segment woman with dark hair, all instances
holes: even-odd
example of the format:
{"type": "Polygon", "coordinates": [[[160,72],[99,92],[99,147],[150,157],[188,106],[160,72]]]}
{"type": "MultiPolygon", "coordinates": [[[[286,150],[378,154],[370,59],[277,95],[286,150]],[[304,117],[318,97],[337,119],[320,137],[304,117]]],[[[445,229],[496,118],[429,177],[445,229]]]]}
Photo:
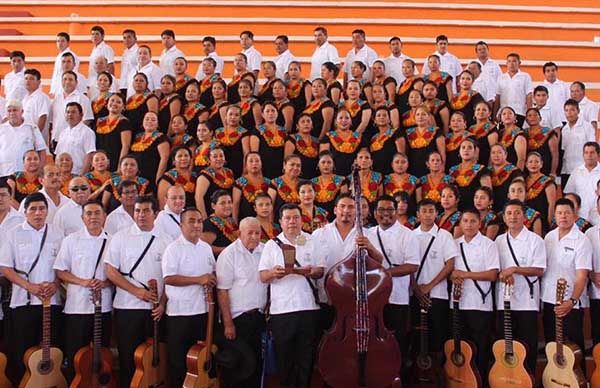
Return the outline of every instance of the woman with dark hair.
{"type": "Polygon", "coordinates": [[[478,159],[479,163],[485,165],[489,164],[490,150],[490,136],[495,130],[495,124],[490,120],[491,114],[491,107],[486,101],[476,103],[474,115],[476,120],[475,124],[471,125],[468,129],[472,137],[473,137],[477,140],[479,147],[479,155],[478,159]]]}
{"type": "Polygon", "coordinates": [[[460,198],[458,188],[454,185],[448,185],[442,190],[440,203],[443,210],[438,217],[437,223],[438,227],[447,231],[452,234],[454,238],[458,238],[462,235],[462,231],[459,225],[460,218],[462,213],[458,209],[459,202],[460,198]]]}
{"type": "Polygon", "coordinates": [[[185,94],[187,86],[190,82],[196,82],[196,80],[191,76],[187,74],[188,66],[187,60],[183,57],[177,57],[173,63],[174,74],[175,80],[175,92],[180,96],[182,100],[185,99],[185,94]]]}
{"type": "Polygon", "coordinates": [[[215,129],[215,138],[225,153],[225,158],[228,162],[229,167],[233,172],[234,176],[238,177],[242,175],[243,169],[243,157],[250,151],[249,138],[250,132],[240,125],[241,115],[241,108],[236,105],[229,105],[226,109],[226,121],[225,126],[215,129]]]}
{"type": "MultiPolygon", "coordinates": [[[[203,105],[207,107],[212,106],[215,102],[212,92],[212,87],[215,82],[222,81],[219,74],[216,71],[216,62],[212,57],[207,57],[203,59],[201,65],[204,76],[199,85],[199,102],[203,105]]],[[[226,89],[226,85],[223,80],[224,89],[226,89]]]]}
{"type": "Polygon", "coordinates": [[[328,223],[328,214],[326,210],[320,207],[315,204],[315,191],[311,181],[301,180],[298,186],[299,188],[300,206],[302,218],[302,229],[304,232],[312,234],[315,230],[324,226],[328,223]]]}
{"type": "Polygon", "coordinates": [[[253,204],[256,219],[259,221],[261,229],[261,242],[265,243],[270,240],[278,236],[281,232],[281,227],[275,220],[273,202],[272,198],[264,192],[259,192],[254,199],[254,206],[253,204]]]}
{"type": "Polygon", "coordinates": [[[247,67],[247,59],[246,55],[242,53],[239,53],[235,55],[233,63],[234,69],[234,74],[231,80],[227,86],[227,101],[232,104],[238,103],[240,101],[240,97],[238,91],[239,83],[242,79],[250,74],[254,75],[247,67]]]}
{"type": "Polygon", "coordinates": [[[185,117],[181,114],[177,114],[172,117],[169,126],[168,133],[169,133],[168,137],[170,144],[171,148],[177,147],[182,145],[188,147],[192,151],[195,147],[195,138],[187,133],[188,127],[188,123],[185,117]]]}
{"type": "Polygon", "coordinates": [[[415,116],[416,126],[407,129],[405,134],[406,140],[406,152],[409,159],[409,172],[416,176],[422,176],[426,174],[427,170],[425,162],[427,157],[432,151],[437,150],[440,154],[445,163],[445,141],[443,133],[441,129],[435,126],[431,125],[431,116],[429,110],[424,106],[418,106],[415,111],[415,116]]]}
{"type": "Polygon", "coordinates": [[[28,150],[23,157],[23,170],[14,173],[7,178],[7,183],[11,186],[13,194],[13,206],[17,209],[19,208],[18,204],[28,195],[40,191],[43,187],[40,178],[40,158],[38,152],[34,150],[28,150]]]}
{"type": "Polygon", "coordinates": [[[327,85],[325,80],[318,78],[313,80],[311,88],[312,92],[312,99],[310,104],[301,112],[311,116],[313,126],[312,135],[320,139],[324,137],[329,132],[332,127],[335,107],[333,103],[326,95],[326,89],[327,85]]]}
{"type": "MultiPolygon", "coordinates": [[[[367,102],[369,107],[373,103],[372,94],[372,85],[370,81],[364,77],[364,73],[368,70],[366,64],[359,60],[353,62],[350,68],[352,78],[348,81],[354,81],[358,82],[359,90],[359,94],[355,99],[360,99],[367,102]]],[[[347,90],[348,84],[346,84],[346,97],[350,98],[347,90]]]]}
{"type": "Polygon", "coordinates": [[[460,163],[450,168],[449,173],[457,187],[459,195],[462,200],[459,204],[459,209],[463,210],[472,206],[471,200],[474,196],[475,192],[478,188],[483,186],[492,188],[489,170],[485,166],[477,163],[477,142],[471,138],[466,138],[460,144],[460,163]]]}
{"type": "Polygon", "coordinates": [[[211,246],[213,252],[216,257],[228,246],[237,239],[239,235],[238,226],[232,216],[232,200],[230,192],[223,190],[218,190],[213,193],[210,198],[211,209],[211,213],[210,217],[206,218],[203,225],[202,240],[211,246]]]}
{"type": "MultiPolygon", "coordinates": [[[[525,227],[531,231],[541,236],[543,235],[543,229],[542,214],[534,209],[526,205],[524,214],[525,216],[525,227]]],[[[527,190],[525,181],[520,177],[518,177],[509,184],[507,192],[507,200],[517,199],[522,202],[526,203],[527,190]]]]}
{"type": "Polygon", "coordinates": [[[286,203],[294,203],[298,204],[300,201],[298,190],[299,177],[301,170],[301,159],[296,155],[289,155],[284,159],[283,166],[283,175],[276,178],[272,179],[268,192],[272,199],[274,204],[274,210],[275,214],[278,214],[279,208],[286,203]]]}
{"type": "Polygon", "coordinates": [[[317,138],[312,136],[311,134],[313,126],[311,116],[305,113],[302,113],[297,120],[297,132],[293,134],[288,135],[284,149],[284,157],[294,154],[300,156],[302,163],[302,171],[301,176],[305,179],[311,179],[317,175],[317,168],[319,149],[319,142],[317,138]]]}
{"type": "Polygon", "coordinates": [[[503,128],[496,133],[492,133],[489,138],[492,145],[498,143],[503,146],[507,153],[507,161],[513,164],[522,171],[524,170],[527,150],[527,140],[525,134],[517,125],[517,117],[513,108],[506,106],[500,110],[499,115],[503,128]]]}
{"type": "Polygon", "coordinates": [[[326,94],[329,99],[337,106],[343,94],[343,88],[341,84],[337,79],[339,72],[339,67],[332,62],[326,62],[321,65],[321,78],[326,81],[326,94]]]}
{"type": "Polygon", "coordinates": [[[543,174],[543,158],[539,153],[534,151],[529,153],[527,157],[526,164],[527,173],[526,180],[526,204],[542,214],[543,230],[548,231],[553,219],[556,199],[556,188],[553,178],[543,174]]]}
{"type": "Polygon", "coordinates": [[[340,108],[337,113],[336,117],[335,130],[327,132],[325,136],[321,139],[320,151],[326,150],[331,152],[333,158],[336,166],[337,171],[340,175],[347,176],[350,174],[353,164],[357,154],[360,149],[362,141],[362,136],[360,132],[351,130],[352,123],[350,113],[344,108],[340,108]]]}
{"type": "Polygon", "coordinates": [[[166,74],[161,79],[161,94],[162,96],[159,102],[158,119],[159,117],[159,129],[163,134],[167,134],[168,127],[172,116],[181,113],[182,99],[175,89],[176,80],[173,76],[166,74]]]}
{"type": "Polygon", "coordinates": [[[260,85],[256,96],[258,101],[261,105],[267,101],[272,101],[273,99],[272,86],[273,82],[276,78],[276,66],[275,62],[271,61],[263,61],[261,65],[263,73],[263,75],[266,80],[264,84],[260,85]]]}
{"type": "Polygon", "coordinates": [[[273,101],[277,109],[278,114],[277,117],[277,125],[284,127],[287,135],[288,134],[292,133],[295,117],[295,112],[293,103],[288,98],[286,84],[281,79],[276,79],[272,82],[271,86],[273,97],[273,101]]]}
{"type": "Polygon", "coordinates": [[[473,199],[473,204],[476,210],[479,212],[481,221],[480,226],[480,232],[484,235],[494,241],[499,232],[500,226],[502,222],[495,212],[492,211],[493,193],[491,189],[485,185],[476,190],[473,199]]]}
{"type": "Polygon", "coordinates": [[[122,158],[119,164],[119,174],[112,175],[109,182],[105,186],[104,192],[102,195],[102,203],[107,212],[110,212],[120,206],[120,198],[119,189],[121,182],[128,180],[131,181],[136,182],[139,196],[153,193],[152,192],[149,180],[139,175],[139,166],[137,158],[130,154],[122,158]]]}
{"type": "Polygon", "coordinates": [[[104,150],[110,162],[109,171],[116,171],[121,158],[128,154],[132,139],[133,129],[128,119],[122,115],[124,104],[123,97],[119,94],[112,94],[108,100],[108,115],[97,119],[95,127],[96,149],[104,150]]]}
{"type": "MultiPolygon", "coordinates": [[[[365,132],[369,124],[371,118],[372,112],[371,108],[368,102],[360,97],[361,91],[361,83],[357,80],[349,80],[345,90],[346,99],[340,101],[339,108],[343,108],[350,114],[352,122],[351,123],[351,130],[356,131],[362,134],[365,132]]],[[[371,91],[371,87],[369,83],[369,93],[372,99],[371,91]]]]}
{"type": "MultiPolygon", "coordinates": [[[[507,161],[507,154],[506,150],[502,145],[497,143],[491,146],[490,155],[490,165],[488,168],[491,174],[491,181],[494,194],[494,211],[498,212],[502,210],[508,198],[508,190],[511,183],[515,178],[522,177],[522,171],[512,164],[507,161]]],[[[521,201],[525,202],[525,198],[521,201]]]]}
{"type": "Polygon", "coordinates": [[[210,162],[209,166],[201,170],[196,182],[195,195],[195,201],[196,207],[202,214],[205,219],[210,212],[211,196],[216,192],[222,190],[231,193],[235,180],[233,172],[225,166],[226,161],[224,152],[222,148],[218,147],[211,150],[209,158],[210,162]]]}
{"type": "Polygon", "coordinates": [[[239,105],[241,109],[241,126],[250,130],[254,130],[258,125],[262,124],[261,106],[257,99],[252,96],[254,85],[250,80],[245,78],[239,81],[238,91],[240,98],[239,105]]]}
{"type": "Polygon", "coordinates": [[[416,127],[415,113],[417,108],[424,105],[424,98],[420,90],[414,89],[407,93],[408,95],[407,102],[409,109],[402,114],[400,122],[401,128],[405,131],[409,128],[416,127]]]}
{"type": "Polygon", "coordinates": [[[335,174],[335,166],[332,154],[328,151],[323,151],[319,153],[318,167],[320,174],[316,177],[312,178],[311,182],[315,191],[315,204],[324,209],[328,213],[329,221],[330,221],[335,217],[334,212],[334,208],[336,199],[340,193],[344,193],[348,191],[348,187],[347,180],[345,176],[335,174]]]}
{"type": "Polygon", "coordinates": [[[311,82],[302,78],[300,61],[291,61],[288,66],[288,73],[289,79],[287,82],[287,95],[294,108],[294,113],[296,117],[309,105],[312,99],[312,95],[311,82]]]}
{"type": "Polygon", "coordinates": [[[168,190],[171,186],[179,186],[184,189],[186,201],[185,200],[186,207],[195,207],[195,201],[196,174],[192,170],[192,153],[189,148],[182,146],[177,146],[172,150],[170,159],[172,168],[164,173],[159,180],[157,191],[157,198],[162,209],[166,202],[166,198],[168,190]]]}
{"type": "Polygon", "coordinates": [[[418,204],[423,199],[429,199],[435,202],[439,205],[441,200],[441,191],[447,186],[454,183],[453,178],[449,175],[445,174],[441,155],[436,151],[432,151],[428,156],[426,164],[429,172],[427,175],[423,176],[419,179],[418,186],[416,192],[416,199],[418,204]]]}
{"type": "Polygon", "coordinates": [[[372,170],[372,159],[368,148],[364,147],[358,151],[354,165],[355,164],[359,169],[360,180],[362,189],[362,196],[366,198],[369,203],[372,215],[378,197],[383,194],[383,175],[380,173],[372,170]]]}
{"type": "Polygon", "coordinates": [[[419,223],[417,218],[409,213],[409,204],[410,198],[407,192],[401,191],[394,196],[394,200],[396,204],[396,217],[399,223],[404,226],[411,230],[415,229],[419,223]]]}
{"type": "Polygon", "coordinates": [[[262,193],[267,195],[271,180],[263,176],[262,169],[262,162],[261,155],[256,152],[249,152],[245,158],[245,173],[235,181],[232,194],[234,208],[233,209],[233,215],[235,220],[240,221],[245,217],[257,215],[254,208],[254,202],[257,196],[262,193]]]}
{"type": "Polygon", "coordinates": [[[409,93],[415,89],[421,91],[423,86],[423,79],[415,76],[416,63],[411,59],[405,59],[402,64],[402,73],[405,78],[405,80],[399,85],[395,94],[395,101],[401,115],[410,110],[410,107],[408,101],[409,93]]]}
{"type": "Polygon", "coordinates": [[[390,76],[386,76],[386,68],[385,64],[383,60],[376,60],[371,67],[373,78],[372,86],[378,85],[384,87],[389,101],[393,103],[392,98],[395,94],[397,86],[396,82],[394,78],[390,76]]]}
{"type": "Polygon", "coordinates": [[[485,102],[485,99],[476,91],[471,89],[475,78],[469,70],[464,70],[459,76],[459,81],[460,91],[450,99],[449,106],[452,112],[462,112],[467,122],[467,127],[474,125],[476,121],[475,116],[475,108],[479,102],[485,102]]]}
{"type": "Polygon", "coordinates": [[[527,138],[527,150],[530,152],[536,152],[542,157],[542,173],[551,177],[557,177],[559,158],[559,143],[558,134],[551,128],[541,126],[541,115],[538,109],[534,108],[529,108],[526,112],[526,121],[529,126],[524,132],[527,138]]]}
{"type": "Polygon", "coordinates": [[[155,94],[148,90],[148,77],[143,73],[135,73],[133,80],[133,88],[135,93],[127,99],[125,107],[125,116],[129,120],[131,127],[134,131],[134,134],[143,131],[142,126],[143,118],[148,111],[158,113],[159,105],[159,99],[155,94]]]}
{"type": "Polygon", "coordinates": [[[399,152],[404,152],[406,147],[406,139],[401,135],[401,131],[397,128],[390,126],[390,114],[388,108],[380,107],[375,112],[375,118],[376,132],[369,138],[369,147],[373,160],[373,169],[383,174],[388,174],[392,171],[392,167],[389,161],[389,156],[399,152]]]}
{"type": "Polygon", "coordinates": [[[447,170],[460,163],[461,159],[459,153],[459,149],[461,144],[466,138],[470,137],[470,133],[466,129],[466,121],[462,112],[456,112],[452,114],[450,122],[450,131],[445,135],[446,153],[446,162],[447,170]]]}
{"type": "MultiPolygon", "coordinates": [[[[373,92],[373,101],[372,108],[373,112],[380,108],[385,108],[389,111],[391,126],[394,128],[400,128],[400,116],[399,111],[393,101],[389,100],[389,96],[386,89],[381,85],[373,85],[372,94],[373,92]]],[[[374,123],[374,113],[373,113],[369,131],[372,134],[376,132],[376,126],[374,123]]]]}
{"type": "Polygon", "coordinates": [[[197,146],[194,151],[194,158],[193,167],[196,172],[198,172],[209,165],[209,161],[210,151],[215,148],[219,147],[219,143],[214,138],[214,132],[208,126],[206,122],[199,122],[196,134],[196,140],[197,146]]]}
{"type": "Polygon", "coordinates": [[[212,98],[214,102],[212,106],[210,106],[208,112],[207,124],[210,129],[214,131],[214,130],[223,126],[224,125],[227,107],[229,103],[226,98],[227,98],[227,87],[226,82],[220,79],[213,83],[211,89],[212,98]]]}
{"type": "Polygon", "coordinates": [[[108,101],[110,97],[113,93],[109,92],[113,81],[111,74],[105,71],[98,74],[96,82],[98,91],[97,95],[91,100],[91,104],[92,110],[94,117],[94,124],[99,118],[107,116],[109,112],[107,107],[108,101]]]}
{"type": "Polygon", "coordinates": [[[390,174],[384,176],[383,183],[383,194],[390,196],[394,196],[400,192],[406,192],[408,196],[409,213],[413,215],[416,210],[416,191],[419,181],[417,177],[408,173],[407,171],[409,166],[408,159],[404,153],[395,153],[391,163],[392,169],[390,174]]]}
{"type": "Polygon", "coordinates": [[[424,100],[424,104],[428,107],[435,120],[435,123],[446,135],[449,131],[449,125],[450,111],[448,108],[448,103],[444,100],[437,98],[438,90],[434,81],[426,81],[423,86],[422,92],[424,100]]]}
{"type": "Polygon", "coordinates": [[[148,179],[150,182],[151,191],[155,193],[156,184],[165,171],[167,167],[170,149],[168,138],[159,130],[159,124],[158,115],[153,112],[147,112],[142,123],[144,132],[137,134],[131,146],[131,153],[137,158],[140,168],[140,175],[148,179]]]}
{"type": "Polygon", "coordinates": [[[424,81],[426,82],[430,80],[434,82],[437,86],[438,91],[437,96],[440,99],[448,103],[450,98],[453,94],[452,82],[454,82],[452,76],[446,72],[440,70],[441,65],[440,56],[433,54],[428,57],[427,62],[430,70],[429,74],[423,76],[424,81]]]}
{"type": "Polygon", "coordinates": [[[256,127],[256,131],[250,137],[250,150],[258,152],[267,162],[263,167],[263,175],[271,179],[279,176],[284,157],[284,148],[287,135],[284,127],[277,125],[277,119],[278,113],[277,108],[274,102],[270,101],[262,104],[262,115],[264,123],[256,127]]]}
{"type": "Polygon", "coordinates": [[[197,129],[199,121],[206,121],[209,115],[208,108],[200,102],[200,91],[198,82],[194,80],[189,82],[184,92],[185,100],[185,104],[182,106],[181,111],[182,116],[186,119],[187,125],[186,130],[188,134],[193,135],[197,129]]]}
{"type": "Polygon", "coordinates": [[[84,174],[84,176],[90,184],[91,194],[89,200],[95,200],[102,195],[106,186],[114,174],[109,170],[110,164],[107,154],[104,150],[96,150],[92,157],[92,167],[90,171],[84,174]]]}

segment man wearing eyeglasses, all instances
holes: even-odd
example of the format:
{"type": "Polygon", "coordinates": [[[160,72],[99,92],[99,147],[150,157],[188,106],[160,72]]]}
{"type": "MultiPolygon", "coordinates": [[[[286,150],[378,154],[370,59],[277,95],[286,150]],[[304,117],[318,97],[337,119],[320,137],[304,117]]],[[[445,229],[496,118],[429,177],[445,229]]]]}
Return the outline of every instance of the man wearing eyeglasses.
{"type": "Polygon", "coordinates": [[[105,231],[110,235],[114,235],[119,231],[128,227],[134,224],[133,213],[134,215],[134,205],[138,195],[139,189],[137,183],[131,180],[123,180],[118,187],[119,200],[121,205],[111,212],[108,216],[105,225],[105,231]]]}
{"type": "Polygon", "coordinates": [[[56,212],[53,222],[64,234],[65,237],[83,228],[84,224],[81,216],[82,212],[82,206],[87,202],[91,192],[90,186],[86,178],[77,176],[71,179],[68,186],[70,200],[56,212]]]}

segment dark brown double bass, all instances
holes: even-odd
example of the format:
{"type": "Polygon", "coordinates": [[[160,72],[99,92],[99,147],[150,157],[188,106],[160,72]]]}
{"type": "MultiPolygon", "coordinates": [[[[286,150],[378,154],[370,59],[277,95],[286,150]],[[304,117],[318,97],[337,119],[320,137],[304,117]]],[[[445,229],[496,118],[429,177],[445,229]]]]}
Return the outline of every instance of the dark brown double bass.
{"type": "MultiPolygon", "coordinates": [[[[330,302],[337,312],[333,326],[323,337],[320,344],[318,359],[318,366],[321,374],[326,383],[335,388],[341,387],[348,388],[358,387],[362,388],[396,387],[400,386],[401,357],[398,343],[392,333],[385,328],[383,320],[383,308],[387,304],[392,288],[392,278],[385,271],[381,264],[369,256],[365,248],[356,247],[353,253],[335,265],[328,271],[325,281],[325,286],[330,302]]],[[[355,223],[358,235],[362,236],[360,203],[361,197],[361,187],[358,169],[354,168],[353,173],[354,196],[356,207],[356,218],[355,223]]]]}

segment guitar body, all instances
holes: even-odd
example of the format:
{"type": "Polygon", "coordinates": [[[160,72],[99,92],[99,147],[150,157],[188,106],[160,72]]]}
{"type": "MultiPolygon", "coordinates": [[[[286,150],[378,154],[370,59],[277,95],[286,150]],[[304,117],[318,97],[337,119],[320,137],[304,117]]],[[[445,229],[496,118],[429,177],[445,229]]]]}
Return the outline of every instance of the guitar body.
{"type": "Polygon", "coordinates": [[[439,367],[437,359],[432,354],[425,354],[421,355],[417,355],[413,364],[407,376],[406,387],[409,388],[438,388],[443,387],[443,381],[441,368],[439,367]]]}
{"type": "Polygon", "coordinates": [[[594,371],[591,377],[590,382],[591,388],[600,388],[600,344],[597,344],[593,349],[593,358],[596,366],[594,371]]]}
{"type": "MultiPolygon", "coordinates": [[[[193,345],[187,353],[186,360],[187,371],[183,385],[184,388],[219,388],[219,380],[215,373],[212,373],[211,370],[206,370],[205,361],[208,357],[206,344],[203,342],[198,342],[197,344],[193,345]]],[[[216,345],[212,345],[211,352],[213,356],[216,353],[217,349],[216,345]]]]}
{"type": "Polygon", "coordinates": [[[18,388],[67,388],[67,382],[60,369],[63,361],[63,354],[61,350],[55,347],[49,347],[50,356],[48,365],[43,365],[42,360],[42,347],[32,347],[25,352],[24,359],[27,370],[20,383],[18,388]]]}
{"type": "Polygon", "coordinates": [[[156,367],[152,365],[153,355],[153,339],[148,339],[147,341],[139,345],[135,350],[134,357],[136,368],[131,383],[131,388],[146,388],[150,387],[155,388],[168,388],[167,373],[167,349],[165,343],[159,343],[159,359],[160,361],[156,367]]]}
{"type": "Polygon", "coordinates": [[[562,387],[577,387],[584,388],[587,384],[584,376],[581,370],[580,365],[582,358],[582,354],[580,350],[575,344],[569,343],[565,343],[563,347],[564,360],[564,364],[560,365],[555,357],[557,349],[557,342],[551,342],[546,345],[546,354],[548,361],[543,373],[542,381],[545,388],[562,387]]]}
{"type": "Polygon", "coordinates": [[[74,366],[76,374],[69,388],[116,388],[117,384],[116,379],[112,371],[112,355],[109,349],[105,348],[101,348],[101,368],[99,374],[93,371],[93,346],[87,346],[82,348],[75,354],[74,361],[74,366]]]}
{"type": "Polygon", "coordinates": [[[448,340],[444,345],[444,351],[446,358],[444,366],[446,385],[447,388],[481,388],[481,379],[475,367],[473,358],[474,354],[474,348],[466,341],[460,341],[460,349],[461,355],[454,354],[454,340],[448,340]]]}
{"type": "Polygon", "coordinates": [[[6,372],[7,358],[5,354],[4,353],[0,353],[0,388],[12,388],[13,386],[6,376],[6,372]]]}
{"type": "Polygon", "coordinates": [[[490,388],[501,388],[505,387],[526,388],[533,388],[533,381],[524,366],[524,362],[526,357],[526,348],[520,342],[512,341],[513,351],[512,357],[506,356],[506,348],[504,340],[498,340],[493,345],[493,352],[495,361],[489,373],[489,382],[490,388]]]}

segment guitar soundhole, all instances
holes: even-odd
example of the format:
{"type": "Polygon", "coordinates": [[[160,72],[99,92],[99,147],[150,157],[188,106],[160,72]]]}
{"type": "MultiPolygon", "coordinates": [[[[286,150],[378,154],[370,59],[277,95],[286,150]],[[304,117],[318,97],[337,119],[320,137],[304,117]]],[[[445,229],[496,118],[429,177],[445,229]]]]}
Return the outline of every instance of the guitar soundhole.
{"type": "Polygon", "coordinates": [[[417,364],[420,369],[424,370],[428,370],[431,368],[432,364],[431,358],[426,356],[419,356],[417,359],[417,364]]]}
{"type": "Polygon", "coordinates": [[[565,360],[564,356],[561,356],[557,354],[555,354],[554,358],[555,364],[561,367],[564,367],[565,365],[565,360]]]}
{"type": "Polygon", "coordinates": [[[505,354],[505,355],[504,359],[506,364],[510,366],[514,366],[515,365],[517,360],[514,354],[505,354]]]}
{"type": "Polygon", "coordinates": [[[107,373],[101,373],[98,377],[98,383],[102,385],[106,385],[110,382],[111,378],[111,375],[107,373]]]}
{"type": "Polygon", "coordinates": [[[40,374],[45,375],[51,372],[53,368],[53,364],[52,360],[47,360],[49,361],[40,361],[38,364],[37,369],[40,374]]]}
{"type": "Polygon", "coordinates": [[[456,352],[452,354],[452,361],[455,365],[460,366],[464,365],[465,359],[463,354],[459,352],[456,352]]]}

